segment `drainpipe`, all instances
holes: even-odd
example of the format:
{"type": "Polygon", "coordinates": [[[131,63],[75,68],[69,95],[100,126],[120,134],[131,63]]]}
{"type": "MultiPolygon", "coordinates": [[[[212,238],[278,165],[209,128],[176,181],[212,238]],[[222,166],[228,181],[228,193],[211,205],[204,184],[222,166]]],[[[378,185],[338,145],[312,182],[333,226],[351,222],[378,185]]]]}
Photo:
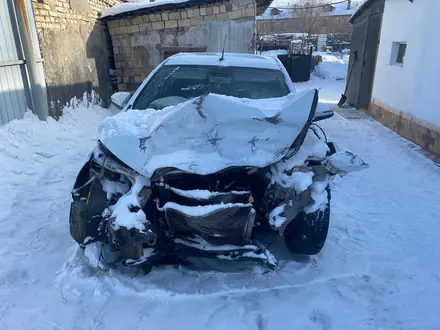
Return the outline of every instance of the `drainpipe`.
{"type": "Polygon", "coordinates": [[[38,43],[38,38],[35,27],[32,6],[29,0],[14,0],[15,9],[20,32],[25,60],[31,95],[31,104],[29,105],[37,116],[42,120],[44,120],[48,117],[49,113],[47,98],[46,84],[45,82],[43,66],[38,43]]]}
{"type": "Polygon", "coordinates": [[[347,10],[350,10],[351,8],[351,0],[348,0],[347,3],[347,10]]]}

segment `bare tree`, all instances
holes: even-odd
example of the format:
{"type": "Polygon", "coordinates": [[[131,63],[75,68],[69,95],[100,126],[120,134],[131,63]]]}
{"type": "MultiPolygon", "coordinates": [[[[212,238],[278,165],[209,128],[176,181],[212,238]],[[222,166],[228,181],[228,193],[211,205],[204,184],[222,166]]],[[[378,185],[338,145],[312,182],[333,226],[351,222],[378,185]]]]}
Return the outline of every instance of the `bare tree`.
{"type": "Polygon", "coordinates": [[[327,12],[331,11],[332,9],[331,5],[326,4],[325,0],[298,0],[292,8],[292,11],[297,19],[301,20],[303,32],[310,36],[310,35],[319,33],[321,29],[321,25],[326,20],[323,20],[323,15],[327,12]]]}

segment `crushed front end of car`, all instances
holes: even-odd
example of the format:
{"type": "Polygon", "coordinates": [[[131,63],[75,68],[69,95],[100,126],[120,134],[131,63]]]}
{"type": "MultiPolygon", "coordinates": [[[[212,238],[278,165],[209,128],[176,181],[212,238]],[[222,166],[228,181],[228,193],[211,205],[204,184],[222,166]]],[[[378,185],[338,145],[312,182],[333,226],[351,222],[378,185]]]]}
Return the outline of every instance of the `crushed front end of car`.
{"type": "Polygon", "coordinates": [[[292,253],[317,254],[324,244],[328,229],[330,198],[330,183],[334,176],[361,169],[367,166],[360,158],[350,153],[338,151],[335,145],[326,141],[325,134],[312,124],[317,102],[317,91],[313,90],[307,93],[286,97],[272,110],[263,110],[254,105],[216,95],[209,95],[160,111],[132,111],[119,114],[104,121],[100,128],[100,141],[77,177],[72,194],[70,221],[71,235],[80,246],[92,250],[104,264],[141,265],[148,269],[170,256],[180,260],[189,257],[207,257],[225,260],[248,260],[260,262],[270,269],[277,269],[277,260],[267,248],[256,239],[256,231],[274,230],[284,237],[288,248],[292,253]]]}

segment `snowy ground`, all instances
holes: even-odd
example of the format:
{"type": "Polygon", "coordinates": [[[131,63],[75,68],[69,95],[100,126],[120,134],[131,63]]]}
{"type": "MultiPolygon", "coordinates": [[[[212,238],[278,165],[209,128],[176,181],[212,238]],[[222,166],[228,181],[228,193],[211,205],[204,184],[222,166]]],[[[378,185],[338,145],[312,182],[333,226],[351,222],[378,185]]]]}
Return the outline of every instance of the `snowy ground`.
{"type": "Polygon", "coordinates": [[[338,53],[314,52],[313,55],[316,56],[318,55],[322,57],[322,61],[315,69],[315,75],[320,78],[334,80],[344,80],[347,75],[347,68],[349,59],[349,55],[338,53]]]}
{"type": "MultiPolygon", "coordinates": [[[[333,192],[332,217],[327,245],[317,257],[293,259],[277,243],[271,246],[281,259],[279,272],[264,273],[260,267],[240,264],[201,263],[197,267],[187,268],[164,267],[156,269],[147,276],[126,273],[96,271],[89,268],[70,237],[68,225],[69,193],[80,164],[89,151],[96,136],[96,126],[107,113],[104,109],[96,108],[71,110],[58,121],[41,122],[30,116],[0,128],[0,184],[2,191],[0,200],[0,330],[27,329],[237,329],[324,329],[439,329],[440,277],[440,248],[438,242],[440,231],[440,192],[438,188],[440,169],[416,151],[408,147],[408,142],[371,120],[347,120],[338,116],[321,123],[330,139],[363,156],[371,168],[336,180],[333,192]]],[[[297,85],[298,89],[319,87],[322,99],[333,104],[337,102],[344,87],[344,82],[313,77],[310,82],[297,85]]]]}

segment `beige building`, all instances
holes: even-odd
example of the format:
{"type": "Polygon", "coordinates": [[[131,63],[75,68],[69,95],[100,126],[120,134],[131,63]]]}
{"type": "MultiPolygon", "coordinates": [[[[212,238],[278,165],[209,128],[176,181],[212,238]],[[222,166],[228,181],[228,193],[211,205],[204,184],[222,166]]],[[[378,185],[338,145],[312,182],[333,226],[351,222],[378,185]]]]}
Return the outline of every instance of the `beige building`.
{"type": "Polygon", "coordinates": [[[87,99],[95,91],[103,101],[103,105],[109,104],[112,87],[112,50],[108,30],[105,23],[99,19],[103,10],[122,2],[119,0],[0,0],[0,80],[0,125],[22,118],[28,109],[43,119],[49,116],[58,117],[63,107],[74,98],[82,99],[85,93],[87,99]]]}
{"type": "Polygon", "coordinates": [[[121,3],[121,0],[32,0],[33,11],[43,67],[49,107],[49,114],[57,118],[60,114],[60,108],[74,97],[81,98],[85,92],[90,95],[92,91],[98,93],[105,105],[109,104],[110,97],[113,91],[111,83],[111,70],[113,65],[112,52],[109,34],[105,23],[100,20],[101,12],[105,9],[121,3]]]}
{"type": "Polygon", "coordinates": [[[119,5],[104,13],[111,36],[115,61],[118,86],[119,91],[134,91],[153,69],[165,59],[170,56],[179,52],[221,52],[224,44],[225,52],[240,53],[253,53],[256,45],[256,19],[257,9],[262,13],[271,2],[262,0],[223,0],[211,1],[189,0],[185,2],[168,4],[154,3],[143,3],[142,6],[130,4],[119,5]]]}
{"type": "Polygon", "coordinates": [[[344,34],[351,36],[352,27],[349,21],[355,9],[352,5],[350,0],[349,2],[333,5],[329,5],[314,11],[307,12],[301,9],[296,9],[284,7],[279,8],[273,7],[269,7],[261,16],[257,16],[257,29],[260,36],[275,34],[292,33],[321,34],[344,34]]]}

